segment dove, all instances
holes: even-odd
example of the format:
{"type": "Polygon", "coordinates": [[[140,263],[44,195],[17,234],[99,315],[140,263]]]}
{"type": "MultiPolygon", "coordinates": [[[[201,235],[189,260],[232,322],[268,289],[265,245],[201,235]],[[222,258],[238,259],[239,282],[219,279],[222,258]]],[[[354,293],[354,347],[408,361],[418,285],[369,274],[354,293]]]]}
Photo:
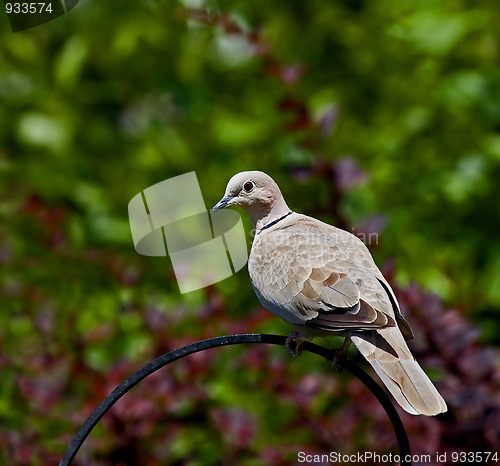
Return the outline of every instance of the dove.
{"type": "Polygon", "coordinates": [[[248,261],[248,269],[251,282],[259,301],[265,308],[297,329],[287,338],[287,347],[291,353],[299,352],[302,341],[333,335],[346,337],[339,354],[344,358],[351,341],[371,365],[383,383],[401,407],[410,414],[436,415],[447,410],[446,403],[411,353],[405,340],[413,338],[412,330],[400,310],[395,294],[375,263],[366,245],[356,235],[311,217],[294,212],[288,206],[276,182],[262,171],[246,171],[234,175],[229,181],[223,197],[213,208],[212,212],[231,206],[242,208],[249,216],[254,228],[254,236],[248,261]]]}

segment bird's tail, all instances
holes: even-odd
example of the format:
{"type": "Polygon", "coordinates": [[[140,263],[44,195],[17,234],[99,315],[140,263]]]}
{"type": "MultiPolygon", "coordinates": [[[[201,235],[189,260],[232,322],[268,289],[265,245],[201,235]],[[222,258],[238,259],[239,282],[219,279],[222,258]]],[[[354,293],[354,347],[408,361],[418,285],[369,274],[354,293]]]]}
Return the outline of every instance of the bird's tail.
{"type": "Polygon", "coordinates": [[[397,327],[388,327],[376,331],[352,333],[351,339],[358,349],[372,366],[389,391],[404,410],[412,414],[435,415],[447,411],[446,403],[430,380],[411,354],[402,335],[397,327]]]}

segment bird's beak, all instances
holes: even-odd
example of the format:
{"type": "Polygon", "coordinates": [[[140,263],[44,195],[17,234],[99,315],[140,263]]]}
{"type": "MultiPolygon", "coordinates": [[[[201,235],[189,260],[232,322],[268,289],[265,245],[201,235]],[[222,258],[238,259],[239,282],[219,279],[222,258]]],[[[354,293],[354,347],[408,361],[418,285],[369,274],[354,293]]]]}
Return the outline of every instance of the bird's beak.
{"type": "Polygon", "coordinates": [[[227,196],[223,198],[211,209],[211,213],[213,213],[228,206],[230,202],[233,198],[233,196],[227,196]]]}

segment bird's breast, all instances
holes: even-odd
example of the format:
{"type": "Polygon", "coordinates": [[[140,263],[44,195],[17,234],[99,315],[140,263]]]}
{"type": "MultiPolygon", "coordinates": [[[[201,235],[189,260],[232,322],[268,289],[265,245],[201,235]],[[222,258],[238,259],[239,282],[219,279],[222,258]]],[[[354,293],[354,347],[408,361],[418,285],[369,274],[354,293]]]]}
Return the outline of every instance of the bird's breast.
{"type": "Polygon", "coordinates": [[[251,251],[248,263],[249,276],[254,289],[257,296],[262,305],[271,312],[288,322],[298,324],[302,323],[302,319],[298,319],[292,309],[291,303],[294,297],[300,292],[300,288],[296,286],[293,277],[291,265],[293,262],[292,252],[286,252],[282,250],[276,242],[268,242],[254,241],[251,251]]]}
{"type": "Polygon", "coordinates": [[[306,282],[314,272],[311,257],[317,255],[304,238],[291,236],[279,230],[270,232],[255,239],[252,247],[248,263],[249,274],[254,289],[259,300],[264,307],[287,322],[294,324],[302,324],[312,316],[304,305],[304,296],[302,296],[306,282]]]}

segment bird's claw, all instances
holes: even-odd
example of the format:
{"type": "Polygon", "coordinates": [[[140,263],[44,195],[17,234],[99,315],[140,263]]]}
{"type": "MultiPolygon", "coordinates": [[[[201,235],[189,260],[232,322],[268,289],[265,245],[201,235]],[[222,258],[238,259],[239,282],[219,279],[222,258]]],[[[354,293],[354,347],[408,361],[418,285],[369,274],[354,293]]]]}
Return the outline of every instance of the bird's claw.
{"type": "Polygon", "coordinates": [[[331,367],[338,372],[341,373],[342,371],[347,358],[346,353],[341,350],[337,349],[338,350],[334,350],[334,355],[331,362],[331,367]]]}
{"type": "Polygon", "coordinates": [[[303,348],[303,343],[305,340],[303,336],[298,332],[290,333],[285,342],[285,346],[289,354],[293,357],[299,356],[302,352],[303,348]]]}
{"type": "Polygon", "coordinates": [[[344,341],[342,347],[339,349],[334,350],[334,353],[331,364],[332,368],[341,373],[346,361],[347,361],[347,356],[348,350],[352,342],[351,342],[350,338],[346,337],[344,341]]]}

